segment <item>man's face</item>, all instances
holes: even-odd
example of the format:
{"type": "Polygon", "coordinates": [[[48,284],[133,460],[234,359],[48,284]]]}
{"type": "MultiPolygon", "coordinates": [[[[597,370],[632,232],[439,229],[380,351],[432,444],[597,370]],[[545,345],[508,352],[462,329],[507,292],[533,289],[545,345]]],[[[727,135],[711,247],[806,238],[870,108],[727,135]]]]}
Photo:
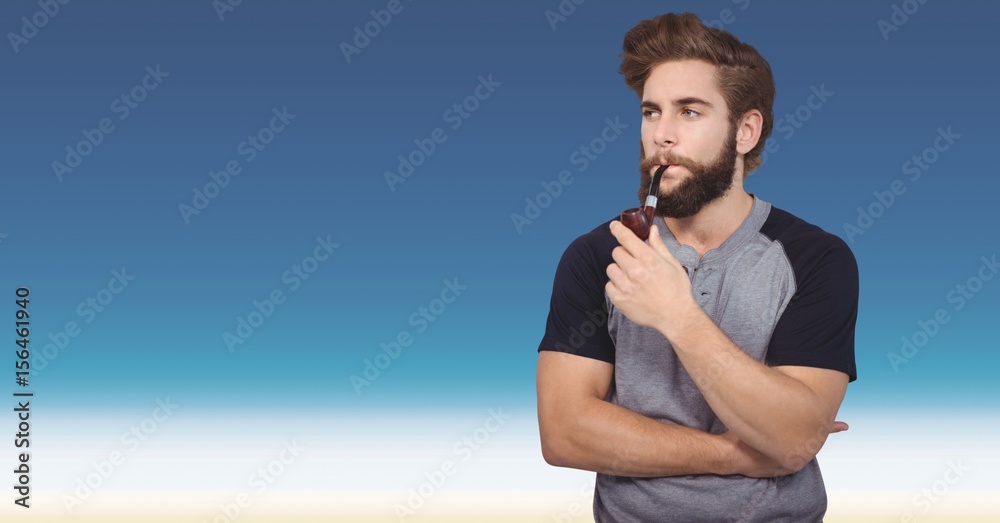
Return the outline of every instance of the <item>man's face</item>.
{"type": "Polygon", "coordinates": [[[649,191],[652,175],[660,165],[671,165],[661,177],[657,214],[672,218],[684,218],[694,215],[710,202],[724,195],[732,185],[737,154],[735,132],[728,118],[728,107],[714,79],[715,66],[702,61],[684,60],[662,63],[653,68],[644,85],[642,105],[643,117],[641,130],[642,144],[640,167],[641,179],[639,191],[640,203],[644,202],[649,191]]]}

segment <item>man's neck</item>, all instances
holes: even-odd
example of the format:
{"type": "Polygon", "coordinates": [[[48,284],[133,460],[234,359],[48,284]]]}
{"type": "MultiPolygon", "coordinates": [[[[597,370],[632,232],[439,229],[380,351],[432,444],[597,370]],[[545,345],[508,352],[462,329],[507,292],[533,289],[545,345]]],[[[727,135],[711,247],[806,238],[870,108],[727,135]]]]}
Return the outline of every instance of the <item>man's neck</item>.
{"type": "Polygon", "coordinates": [[[741,183],[735,183],[726,195],[708,204],[693,216],[679,219],[663,217],[667,227],[680,244],[691,246],[702,256],[707,252],[718,247],[735,232],[748,216],[753,206],[754,197],[746,192],[741,183]]]}

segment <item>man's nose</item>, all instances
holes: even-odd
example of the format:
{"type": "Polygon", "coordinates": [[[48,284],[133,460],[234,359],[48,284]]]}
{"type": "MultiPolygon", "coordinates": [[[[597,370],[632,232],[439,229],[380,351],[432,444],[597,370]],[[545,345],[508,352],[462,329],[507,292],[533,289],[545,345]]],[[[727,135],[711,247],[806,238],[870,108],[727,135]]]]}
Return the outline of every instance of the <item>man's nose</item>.
{"type": "Polygon", "coordinates": [[[668,146],[676,143],[676,127],[673,121],[670,118],[662,117],[657,122],[653,134],[654,142],[659,146],[668,146]]]}

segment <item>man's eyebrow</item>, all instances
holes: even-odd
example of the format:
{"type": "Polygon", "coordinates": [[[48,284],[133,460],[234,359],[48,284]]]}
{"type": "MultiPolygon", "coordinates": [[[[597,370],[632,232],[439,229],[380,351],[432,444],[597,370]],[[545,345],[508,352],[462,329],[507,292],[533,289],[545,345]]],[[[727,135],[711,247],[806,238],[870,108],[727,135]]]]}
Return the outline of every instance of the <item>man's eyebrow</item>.
{"type": "MultiPolygon", "coordinates": [[[[682,98],[673,101],[673,105],[677,106],[690,105],[701,105],[710,108],[714,107],[711,103],[703,99],[691,96],[682,98]]],[[[654,110],[661,110],[660,106],[656,103],[648,100],[643,100],[639,106],[644,109],[647,108],[654,110]]]]}

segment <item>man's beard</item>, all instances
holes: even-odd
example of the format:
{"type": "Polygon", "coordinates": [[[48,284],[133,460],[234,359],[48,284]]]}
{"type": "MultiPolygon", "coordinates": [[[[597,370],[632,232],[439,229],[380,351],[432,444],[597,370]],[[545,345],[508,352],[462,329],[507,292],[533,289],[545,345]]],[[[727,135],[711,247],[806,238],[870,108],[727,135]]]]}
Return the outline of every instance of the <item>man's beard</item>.
{"type": "Polygon", "coordinates": [[[695,215],[707,204],[725,195],[732,186],[737,152],[734,132],[730,132],[729,137],[712,164],[700,164],[686,158],[668,154],[657,157],[646,158],[640,143],[641,159],[639,167],[641,174],[639,193],[639,205],[644,205],[650,187],[652,176],[650,171],[656,164],[666,164],[683,166],[691,172],[691,176],[683,180],[668,194],[658,193],[656,215],[672,218],[685,218],[695,215]]]}

